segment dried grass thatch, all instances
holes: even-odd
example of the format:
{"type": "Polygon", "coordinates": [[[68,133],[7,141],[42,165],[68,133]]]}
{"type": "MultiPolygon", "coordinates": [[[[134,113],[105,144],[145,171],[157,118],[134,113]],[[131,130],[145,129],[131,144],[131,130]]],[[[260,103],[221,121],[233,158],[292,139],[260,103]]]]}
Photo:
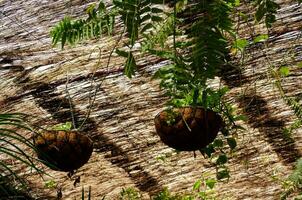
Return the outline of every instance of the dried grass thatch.
{"type": "MultiPolygon", "coordinates": [[[[156,193],[166,187],[175,192],[185,192],[191,190],[193,183],[205,172],[215,175],[215,168],[199,154],[195,159],[191,153],[177,154],[161,143],[155,132],[153,118],[163,107],[166,99],[158,86],[158,82],[150,78],[153,72],[167,62],[150,56],[139,58],[139,69],[136,76],[130,80],[123,75],[122,70],[123,60],[116,56],[112,57],[108,72],[105,66],[115,38],[104,38],[80,44],[76,47],[63,50],[52,48],[49,33],[50,28],[66,15],[81,16],[83,9],[94,1],[77,1],[3,0],[0,3],[0,85],[1,89],[0,104],[0,112],[23,112],[31,115],[30,122],[36,125],[45,127],[71,120],[65,86],[67,72],[70,80],[68,85],[77,124],[84,119],[89,107],[89,99],[95,87],[101,84],[90,117],[82,130],[95,141],[95,148],[91,160],[76,173],[81,176],[81,183],[75,186],[72,181],[65,179],[66,174],[49,170],[55,181],[62,185],[63,199],[80,198],[81,187],[92,186],[92,199],[98,199],[105,195],[109,199],[115,199],[122,188],[133,187],[142,192],[145,198],[156,193]],[[167,154],[173,154],[164,162],[158,161],[156,157],[167,154]],[[103,51],[99,60],[99,46],[103,51]],[[94,81],[90,78],[94,72],[94,81]]],[[[224,199],[277,199],[282,191],[281,184],[274,177],[284,178],[292,169],[293,163],[302,153],[302,132],[301,127],[292,135],[292,139],[285,138],[282,133],[282,128],[296,120],[292,109],[283,101],[269,76],[268,56],[272,66],[291,65],[291,75],[283,79],[283,85],[287,95],[301,98],[302,84],[302,68],[295,67],[295,63],[302,60],[301,30],[302,24],[302,7],[294,1],[280,1],[281,6],[275,26],[272,31],[266,47],[261,43],[251,46],[247,51],[246,64],[240,69],[227,69],[223,75],[222,82],[232,88],[227,98],[250,118],[244,125],[248,129],[238,136],[238,149],[230,161],[231,177],[227,184],[221,183],[217,185],[217,195],[224,199]],[[287,53],[294,54],[294,61],[287,53]]],[[[57,194],[54,189],[45,189],[41,177],[33,173],[28,178],[33,184],[32,194],[43,199],[55,198],[57,194]]],[[[251,31],[247,23],[241,23],[239,29],[242,36],[251,39],[250,33],[256,35],[265,31],[261,24],[251,31]]],[[[249,7],[242,7],[243,11],[249,12],[249,7]]]]}

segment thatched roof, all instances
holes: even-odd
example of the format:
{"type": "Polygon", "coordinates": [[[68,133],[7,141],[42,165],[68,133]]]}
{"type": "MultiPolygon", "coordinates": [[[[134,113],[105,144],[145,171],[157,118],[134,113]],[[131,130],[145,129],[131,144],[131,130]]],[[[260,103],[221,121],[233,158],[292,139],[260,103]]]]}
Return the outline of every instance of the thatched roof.
{"type": "MultiPolygon", "coordinates": [[[[104,37],[100,39],[82,43],[75,47],[62,50],[52,47],[49,32],[51,27],[66,15],[78,17],[83,16],[83,9],[93,1],[78,1],[2,0],[0,4],[0,85],[1,91],[0,102],[0,112],[23,112],[31,115],[30,120],[32,124],[45,127],[71,120],[67,95],[65,90],[67,73],[69,78],[68,90],[72,99],[76,119],[81,122],[89,109],[89,98],[93,93],[95,87],[100,86],[90,117],[84,127],[84,133],[90,136],[95,143],[95,149],[89,162],[77,171],[77,175],[81,175],[81,182],[74,187],[72,180],[66,180],[66,174],[45,169],[55,178],[44,177],[48,179],[53,179],[63,186],[63,199],[79,198],[82,186],[86,189],[91,186],[93,199],[101,199],[105,194],[108,199],[115,199],[122,188],[133,187],[142,192],[146,198],[167,187],[174,192],[183,192],[190,191],[195,181],[206,171],[215,177],[215,167],[200,154],[195,159],[192,153],[176,153],[162,143],[155,132],[153,119],[156,114],[163,109],[166,100],[156,81],[151,79],[152,73],[167,62],[151,56],[139,58],[137,75],[130,80],[122,74],[123,61],[117,56],[113,55],[108,70],[105,66],[115,38],[104,37]],[[164,163],[156,157],[171,154],[164,163]],[[99,46],[102,52],[99,58],[99,46]]],[[[291,172],[295,159],[302,156],[302,129],[295,130],[291,140],[283,137],[282,128],[292,123],[296,118],[290,107],[284,102],[269,75],[268,56],[272,66],[288,65],[291,69],[290,76],[284,78],[282,84],[287,95],[301,99],[302,91],[302,70],[293,64],[302,60],[301,30],[302,24],[302,7],[294,1],[280,1],[281,7],[266,47],[261,43],[250,46],[246,55],[245,63],[241,70],[227,69],[223,75],[222,82],[231,88],[227,98],[245,114],[250,118],[247,122],[241,124],[248,129],[238,136],[238,146],[229,163],[231,177],[227,183],[219,183],[215,189],[218,196],[223,199],[277,199],[282,191],[282,185],[274,177],[282,179],[291,172]],[[294,57],[287,55],[288,51],[294,57]]],[[[33,186],[32,193],[44,200],[56,196],[55,189],[45,189],[43,179],[36,174],[26,172],[33,186]]],[[[255,35],[266,31],[261,24],[251,31],[247,23],[242,22],[239,27],[242,36],[251,39],[251,33],[255,35]]],[[[242,10],[248,12],[249,8],[242,6],[242,10]]]]}

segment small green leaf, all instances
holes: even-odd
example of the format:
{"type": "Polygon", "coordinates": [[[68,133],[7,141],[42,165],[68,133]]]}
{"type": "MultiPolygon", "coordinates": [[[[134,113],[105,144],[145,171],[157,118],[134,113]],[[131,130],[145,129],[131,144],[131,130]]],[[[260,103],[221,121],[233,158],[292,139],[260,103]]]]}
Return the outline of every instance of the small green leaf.
{"type": "Polygon", "coordinates": [[[248,45],[248,41],[245,39],[237,39],[235,42],[235,43],[234,47],[239,49],[242,50],[248,45]]]}
{"type": "Polygon", "coordinates": [[[148,15],[144,15],[141,19],[140,22],[142,23],[146,21],[151,19],[151,15],[150,14],[146,14],[148,15]]]}
{"type": "Polygon", "coordinates": [[[229,134],[229,130],[227,128],[223,127],[221,131],[224,136],[230,135],[229,134]]]}
{"type": "Polygon", "coordinates": [[[212,144],[209,145],[201,151],[205,153],[206,153],[208,157],[211,157],[212,153],[216,152],[215,151],[214,148],[212,144]]]}
{"type": "Polygon", "coordinates": [[[163,10],[155,7],[151,9],[151,12],[154,13],[162,13],[163,11],[163,10]]]}
{"type": "Polygon", "coordinates": [[[235,0],[234,5],[237,6],[235,7],[240,6],[240,0],[235,0]]]}
{"type": "Polygon", "coordinates": [[[255,43],[263,42],[267,40],[269,38],[267,34],[263,34],[258,36],[252,41],[255,43]]]}
{"type": "Polygon", "coordinates": [[[223,154],[219,155],[219,156],[217,160],[216,161],[217,166],[218,165],[222,165],[226,163],[228,160],[227,156],[225,155],[227,154],[223,154]]]}
{"type": "Polygon", "coordinates": [[[143,33],[148,30],[154,27],[153,26],[151,23],[147,23],[149,24],[144,25],[142,29],[141,28],[141,33],[143,33]]]}
{"type": "Polygon", "coordinates": [[[214,179],[207,179],[205,182],[207,186],[211,189],[213,189],[217,181],[214,179]]]}
{"type": "Polygon", "coordinates": [[[120,56],[127,58],[128,56],[128,52],[127,52],[123,50],[116,49],[115,52],[120,56]]]}
{"type": "Polygon", "coordinates": [[[235,117],[234,116],[234,121],[240,121],[238,120],[247,121],[248,119],[249,118],[245,115],[239,115],[235,117]]]}
{"type": "Polygon", "coordinates": [[[201,180],[197,180],[194,184],[193,186],[193,190],[199,190],[199,189],[201,185],[201,180]]]}
{"type": "Polygon", "coordinates": [[[256,12],[255,17],[258,22],[262,19],[267,11],[265,4],[266,3],[259,1],[261,2],[256,12]]]}
{"type": "Polygon", "coordinates": [[[300,68],[302,68],[302,62],[298,62],[300,63],[297,63],[297,66],[300,68]]]}
{"type": "Polygon", "coordinates": [[[207,199],[208,199],[208,196],[206,192],[204,191],[202,191],[198,193],[198,195],[202,200],[207,199]]]}
{"type": "Polygon", "coordinates": [[[66,131],[70,131],[72,128],[72,123],[70,122],[65,122],[67,123],[58,124],[53,126],[52,129],[53,130],[59,130],[57,131],[61,130],[66,131]]]}
{"type": "Polygon", "coordinates": [[[290,72],[289,67],[282,66],[279,70],[280,75],[285,77],[289,75],[290,72]]]}
{"type": "Polygon", "coordinates": [[[158,22],[162,21],[162,17],[156,16],[152,16],[151,19],[153,22],[158,22]]]}
{"type": "Polygon", "coordinates": [[[216,147],[223,147],[223,141],[220,139],[215,139],[213,143],[213,146],[216,147]]]}
{"type": "Polygon", "coordinates": [[[231,149],[233,150],[237,145],[237,143],[235,139],[233,138],[227,138],[227,142],[231,149]]]}
{"type": "Polygon", "coordinates": [[[51,188],[55,188],[57,184],[56,183],[54,180],[49,180],[45,182],[44,185],[45,187],[50,189],[51,188]]]}
{"type": "Polygon", "coordinates": [[[221,179],[229,178],[230,177],[229,172],[229,170],[228,169],[224,169],[222,170],[217,172],[216,176],[218,180],[223,180],[221,179]]]}

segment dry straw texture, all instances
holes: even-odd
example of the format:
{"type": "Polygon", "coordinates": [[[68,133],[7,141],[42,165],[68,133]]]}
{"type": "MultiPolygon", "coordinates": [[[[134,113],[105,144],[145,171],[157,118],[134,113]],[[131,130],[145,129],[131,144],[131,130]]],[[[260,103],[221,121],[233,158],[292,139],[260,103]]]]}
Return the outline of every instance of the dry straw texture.
{"type": "MultiPolygon", "coordinates": [[[[44,177],[48,179],[53,179],[62,185],[63,199],[79,199],[82,186],[92,186],[92,199],[101,199],[105,194],[108,199],[115,199],[122,188],[133,187],[141,191],[146,199],[166,186],[174,192],[190,191],[194,182],[205,172],[215,173],[215,167],[200,155],[194,158],[192,153],[183,153],[177,154],[161,142],[155,132],[153,118],[162,109],[166,99],[158,86],[158,82],[151,79],[152,73],[166,62],[153,57],[141,57],[138,62],[139,68],[136,76],[130,80],[122,74],[122,60],[114,54],[109,67],[110,75],[105,68],[108,56],[116,38],[103,37],[102,39],[85,42],[73,48],[60,49],[52,48],[49,33],[51,27],[66,15],[80,17],[85,13],[81,12],[93,1],[37,0],[1,0],[0,5],[0,106],[0,112],[22,112],[32,115],[29,119],[32,124],[45,127],[71,120],[65,86],[67,73],[69,77],[68,87],[74,109],[75,118],[80,122],[85,116],[89,106],[89,97],[95,86],[102,83],[89,117],[83,131],[95,141],[94,151],[89,162],[78,170],[77,175],[81,175],[81,183],[74,186],[72,181],[66,179],[66,173],[45,170],[56,178],[44,177]],[[171,152],[173,154],[165,163],[155,158],[171,152]],[[99,46],[103,53],[99,59],[99,46]],[[90,78],[95,71],[94,81],[90,78]]],[[[286,65],[291,66],[290,76],[284,78],[283,83],[286,94],[301,98],[302,80],[302,70],[293,64],[302,60],[301,30],[302,24],[302,7],[294,1],[279,1],[281,8],[266,47],[261,43],[251,46],[248,50],[242,70],[226,70],[221,82],[231,88],[228,99],[250,118],[244,126],[248,129],[238,136],[238,147],[230,161],[231,177],[227,184],[218,184],[216,188],[218,196],[222,199],[277,199],[282,190],[280,182],[273,180],[273,175],[282,179],[291,172],[295,159],[302,155],[302,128],[296,130],[292,136],[294,140],[285,139],[282,134],[282,128],[296,120],[293,112],[282,99],[269,76],[269,67],[266,54],[274,66],[286,65]],[[290,51],[295,54],[295,62],[286,54],[290,51]]],[[[39,175],[27,172],[28,179],[32,182],[32,194],[43,199],[50,199],[56,196],[56,190],[43,188],[44,182],[39,175]]],[[[246,22],[239,25],[240,35],[250,39],[250,33],[257,34],[266,32],[262,25],[258,25],[252,31],[246,22]]],[[[243,12],[251,10],[247,7],[242,7],[243,12]]]]}

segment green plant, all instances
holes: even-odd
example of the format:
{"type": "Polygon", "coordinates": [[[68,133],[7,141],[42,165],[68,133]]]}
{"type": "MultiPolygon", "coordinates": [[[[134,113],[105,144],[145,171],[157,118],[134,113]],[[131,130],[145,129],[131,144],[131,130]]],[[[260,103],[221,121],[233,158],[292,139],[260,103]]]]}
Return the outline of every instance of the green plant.
{"type": "MultiPolygon", "coordinates": [[[[217,166],[217,178],[224,179],[230,177],[227,167],[228,153],[224,147],[226,143],[232,152],[237,146],[236,137],[237,131],[244,129],[237,125],[235,121],[244,119],[244,116],[237,116],[233,108],[223,100],[228,89],[224,87],[214,88],[208,83],[221,73],[224,67],[229,64],[230,56],[229,44],[233,40],[232,48],[243,52],[249,41],[242,39],[238,39],[233,24],[232,15],[239,10],[235,8],[240,5],[240,1],[232,0],[204,0],[194,3],[183,0],[174,0],[168,4],[173,7],[168,8],[162,0],[113,0],[111,9],[106,9],[106,5],[101,1],[96,5],[90,6],[87,10],[88,17],[84,20],[78,20],[64,19],[52,29],[53,44],[61,43],[62,49],[67,42],[72,45],[77,41],[88,38],[102,36],[103,32],[113,35],[120,31],[120,36],[112,50],[125,59],[124,73],[129,77],[134,76],[137,66],[135,52],[152,54],[167,60],[171,63],[162,67],[154,74],[154,78],[161,79],[160,86],[166,91],[166,95],[170,97],[167,105],[171,107],[198,106],[220,113],[224,117],[223,137],[216,140],[206,148],[201,150],[203,154],[211,158],[217,166]],[[119,28],[115,30],[114,22],[116,17],[120,17],[122,24],[119,28]],[[124,38],[123,45],[118,44],[124,38]]],[[[268,28],[272,26],[279,5],[272,0],[256,0],[251,3],[256,7],[255,20],[259,22],[263,19],[268,28]]],[[[264,34],[254,38],[253,44],[268,40],[268,35],[264,34]]],[[[174,123],[172,118],[168,123],[174,123]]],[[[109,63],[112,52],[108,59],[109,63]]]]}
{"type": "Polygon", "coordinates": [[[127,188],[123,188],[121,192],[120,193],[119,199],[122,200],[140,200],[142,198],[140,193],[135,189],[131,187],[127,188]]]}
{"type": "Polygon", "coordinates": [[[57,124],[52,127],[51,129],[53,130],[57,130],[57,131],[61,130],[66,131],[70,131],[72,128],[72,123],[71,122],[67,122],[65,123],[57,124]]]}
{"type": "Polygon", "coordinates": [[[290,71],[289,67],[283,66],[277,70],[271,69],[271,73],[275,80],[275,84],[282,98],[286,103],[289,107],[290,106],[294,113],[298,119],[292,124],[288,127],[283,130],[283,132],[286,136],[290,136],[294,130],[300,128],[302,124],[302,107],[297,100],[291,97],[286,96],[286,95],[282,86],[282,78],[285,77],[289,76],[290,72],[290,71]]]}
{"type": "Polygon", "coordinates": [[[216,198],[216,194],[214,188],[217,182],[217,180],[210,178],[209,179],[205,173],[201,178],[194,183],[193,188],[193,193],[196,199],[209,200],[215,200],[216,198]]]}
{"type": "Polygon", "coordinates": [[[90,5],[87,9],[86,12],[88,16],[86,19],[73,20],[69,17],[65,15],[64,19],[59,22],[56,27],[54,27],[51,31],[52,42],[54,46],[59,42],[61,42],[61,48],[64,48],[65,44],[67,43],[71,45],[75,45],[76,43],[85,39],[88,39],[99,36],[103,33],[113,34],[112,33],[115,22],[116,10],[114,9],[110,11],[107,10],[105,4],[102,2],[100,2],[97,8],[95,4],[90,5]]]}
{"type": "Polygon", "coordinates": [[[53,180],[49,180],[45,182],[44,185],[45,188],[56,188],[57,186],[57,185],[56,181],[53,180]]]}
{"type": "Polygon", "coordinates": [[[171,193],[167,188],[163,188],[165,189],[153,197],[153,200],[193,200],[193,197],[191,195],[179,194],[171,194],[171,193]]]}
{"type": "Polygon", "coordinates": [[[295,200],[297,200],[301,199],[302,195],[302,158],[301,158],[299,159],[298,159],[294,170],[291,175],[289,175],[287,179],[284,181],[282,181],[282,183],[284,190],[280,198],[283,200],[287,199],[288,196],[295,192],[299,194],[295,197],[295,200]]]}
{"type": "Polygon", "coordinates": [[[264,17],[265,24],[269,29],[276,20],[276,18],[275,14],[277,13],[277,9],[281,8],[280,7],[274,0],[255,0],[257,6],[258,6],[257,10],[255,14],[255,17],[258,22],[262,20],[264,17]]]}
{"type": "Polygon", "coordinates": [[[28,186],[26,180],[19,176],[15,170],[15,166],[8,163],[6,160],[13,160],[25,165],[31,169],[35,169],[38,173],[43,174],[44,172],[36,165],[36,161],[40,161],[23,150],[26,148],[34,150],[35,152],[35,148],[32,142],[26,137],[22,134],[18,133],[17,129],[18,130],[23,130],[31,131],[28,125],[23,121],[25,115],[18,113],[7,113],[3,114],[0,114],[0,144],[1,142],[0,151],[0,155],[2,159],[0,161],[0,172],[1,170],[0,179],[0,186],[1,194],[6,195],[11,195],[6,197],[9,198],[12,194],[13,196],[12,192],[25,189],[28,186]]]}

